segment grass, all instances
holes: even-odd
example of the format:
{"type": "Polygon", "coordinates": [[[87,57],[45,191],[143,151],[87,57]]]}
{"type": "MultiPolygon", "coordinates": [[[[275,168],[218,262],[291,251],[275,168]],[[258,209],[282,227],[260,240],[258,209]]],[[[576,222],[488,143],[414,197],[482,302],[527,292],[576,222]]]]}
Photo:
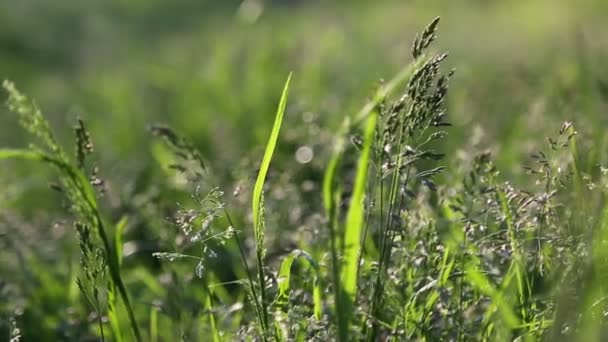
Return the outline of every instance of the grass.
{"type": "MultiPolygon", "coordinates": [[[[454,6],[446,22],[434,19],[421,30],[405,56],[407,34],[399,29],[397,9],[411,8],[442,13],[440,2],[424,7],[385,2],[376,5],[358,4],[344,12],[345,22],[334,21],[331,12],[343,7],[267,7],[257,23],[231,27],[223,32],[230,42],[220,42],[206,25],[200,38],[166,32],[160,54],[166,65],[104,65],[108,72],[95,78],[86,64],[72,74],[84,88],[66,87],[87,112],[67,116],[75,127],[64,127],[56,102],[62,97],[33,78],[19,83],[42,102],[44,111],[6,80],[7,114],[3,118],[0,179],[0,247],[0,336],[12,340],[213,340],[313,341],[330,340],[601,340],[606,334],[606,243],[608,225],[605,117],[608,100],[600,61],[605,48],[589,45],[584,32],[574,41],[583,53],[556,55],[550,35],[543,35],[542,21],[513,29],[532,32],[540,45],[528,52],[506,50],[484,36],[498,33],[501,5],[489,4],[476,32],[461,36],[454,21],[479,20],[477,7],[454,6]],[[203,65],[181,47],[214,43],[203,65]],[[334,26],[321,29],[305,20],[311,12],[334,26]],[[450,57],[432,44],[450,47],[450,57]],[[358,44],[342,39],[356,33],[358,44]],[[373,79],[394,75],[372,87],[373,79]],[[248,39],[238,38],[246,30],[248,39]]],[[[561,18],[588,17],[588,28],[599,24],[589,9],[604,6],[590,1],[575,12],[565,4],[556,11],[561,18]]],[[[512,5],[517,13],[533,13],[545,7],[541,3],[512,5]]],[[[529,44],[524,36],[512,48],[529,44]]],[[[596,31],[592,37],[600,42],[605,37],[596,31]]]]}
{"type": "MultiPolygon", "coordinates": [[[[8,105],[11,110],[19,115],[23,127],[44,144],[40,147],[32,147],[28,150],[0,150],[0,156],[4,158],[23,158],[46,162],[56,168],[60,175],[62,188],[71,204],[72,209],[79,219],[75,224],[79,234],[82,254],[82,265],[88,280],[92,282],[89,289],[84,286],[79,279],[78,284],[86,298],[91,298],[87,291],[92,290],[94,301],[90,300],[95,307],[99,310],[98,288],[95,282],[100,273],[104,273],[107,268],[110,274],[112,285],[112,292],[117,290],[125,306],[132,331],[136,340],[141,340],[141,336],[120,271],[120,263],[116,251],[112,250],[112,244],[98,209],[97,201],[92,186],[96,184],[94,174],[88,179],[79,169],[83,168],[86,153],[92,149],[88,136],[81,122],[77,132],[77,150],[77,161],[79,166],[73,165],[68,159],[65,153],[56,141],[48,123],[44,118],[34,102],[30,101],[16,89],[12,83],[4,81],[3,86],[9,94],[8,105]],[[101,246],[96,247],[92,244],[90,232],[91,226],[96,232],[98,237],[101,241],[101,246]],[[97,260],[93,261],[89,260],[94,253],[97,260]],[[98,265],[89,265],[90,263],[98,263],[98,265]],[[97,268],[91,270],[91,266],[97,268]]],[[[100,329],[103,338],[103,328],[100,329]]]]}
{"type": "Polygon", "coordinates": [[[253,189],[252,208],[254,227],[254,233],[256,249],[256,256],[258,271],[258,284],[260,292],[259,304],[261,319],[260,323],[263,333],[264,339],[268,337],[269,324],[267,298],[266,293],[266,278],[264,268],[264,262],[266,251],[264,245],[265,219],[264,218],[264,198],[263,189],[267,174],[277,142],[281,126],[286,105],[291,75],[290,73],[284,86],[271,134],[269,138],[256,181],[253,189]]]}

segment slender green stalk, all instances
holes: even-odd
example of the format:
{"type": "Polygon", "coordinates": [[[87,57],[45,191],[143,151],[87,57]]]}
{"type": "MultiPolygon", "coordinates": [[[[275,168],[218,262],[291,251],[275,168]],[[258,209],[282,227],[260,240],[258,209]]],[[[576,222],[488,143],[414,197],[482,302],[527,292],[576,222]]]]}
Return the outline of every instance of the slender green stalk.
{"type": "MultiPolygon", "coordinates": [[[[122,333],[120,329],[120,320],[117,312],[118,308],[118,301],[116,297],[116,285],[110,284],[108,291],[108,315],[113,335],[115,341],[120,342],[123,340],[122,333]]],[[[114,242],[114,249],[119,266],[119,268],[122,264],[122,235],[127,224],[127,218],[123,217],[116,225],[115,230],[113,244],[114,242]]]]}
{"type": "MultiPolygon", "coordinates": [[[[254,303],[255,312],[259,322],[262,327],[264,323],[263,319],[262,310],[255,287],[253,277],[249,268],[246,256],[241,242],[237,231],[234,235],[235,241],[239,251],[239,253],[249,284],[250,295],[254,303]]],[[[234,224],[229,213],[225,207],[224,212],[230,226],[234,228],[234,224]]]]}
{"type": "Polygon", "coordinates": [[[205,308],[208,312],[208,320],[211,331],[212,337],[212,342],[220,342],[221,340],[213,310],[213,302],[212,293],[207,283],[207,279],[204,279],[205,295],[204,302],[205,308]]]}
{"type": "Polygon", "coordinates": [[[360,252],[362,239],[363,219],[365,214],[364,199],[368,173],[371,147],[374,139],[375,130],[376,126],[377,112],[373,111],[368,117],[364,135],[363,147],[359,158],[353,192],[350,203],[349,209],[346,215],[344,234],[344,266],[341,270],[340,279],[341,287],[343,291],[341,299],[343,303],[342,309],[346,311],[346,320],[342,322],[341,331],[343,336],[347,335],[350,319],[357,292],[358,259],[360,252]]]}
{"type": "Polygon", "coordinates": [[[159,338],[158,327],[158,309],[154,308],[153,307],[150,311],[149,325],[150,335],[150,342],[158,342],[159,338]]]}
{"type": "Polygon", "coordinates": [[[260,289],[260,297],[263,320],[263,329],[265,338],[268,338],[269,324],[265,278],[264,263],[264,257],[265,253],[264,244],[264,237],[265,225],[264,218],[263,189],[266,177],[270,164],[275,149],[279,134],[286,105],[291,75],[290,73],[285,83],[272,129],[260,167],[259,173],[254,186],[252,202],[255,241],[256,243],[256,254],[258,273],[258,281],[260,289]]]}

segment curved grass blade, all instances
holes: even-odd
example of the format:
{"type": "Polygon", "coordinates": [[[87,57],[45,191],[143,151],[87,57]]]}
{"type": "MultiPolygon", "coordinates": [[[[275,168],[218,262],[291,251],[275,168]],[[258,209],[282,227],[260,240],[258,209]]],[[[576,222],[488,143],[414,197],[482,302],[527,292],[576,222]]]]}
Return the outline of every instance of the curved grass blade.
{"type": "Polygon", "coordinates": [[[276,145],[282,122],[288,94],[290,80],[291,78],[291,73],[290,73],[284,86],[272,129],[265,151],[257,178],[254,186],[252,203],[253,209],[254,226],[256,230],[256,234],[258,234],[257,227],[259,221],[260,203],[264,184],[269,167],[276,145]]]}
{"type": "Polygon", "coordinates": [[[319,282],[320,272],[318,264],[315,261],[309,254],[301,250],[294,250],[282,261],[278,275],[278,287],[277,302],[280,308],[287,310],[289,294],[291,290],[291,268],[294,261],[298,258],[307,262],[308,265],[311,266],[314,271],[313,284],[313,292],[314,314],[316,319],[319,320],[321,316],[322,305],[320,295],[321,291],[319,282]]]}
{"type": "Polygon", "coordinates": [[[465,275],[469,283],[475,287],[478,291],[491,298],[492,304],[488,309],[486,313],[486,319],[496,311],[498,311],[507,329],[512,330],[516,329],[521,323],[515,312],[510,302],[506,299],[501,291],[495,287],[489,279],[471,262],[465,269],[465,275]]]}
{"type": "Polygon", "coordinates": [[[319,266],[312,256],[304,251],[296,249],[284,258],[282,262],[277,276],[278,286],[278,292],[275,300],[279,309],[277,313],[282,319],[275,321],[275,329],[278,340],[291,340],[287,334],[287,330],[284,325],[278,322],[288,322],[286,314],[289,310],[289,295],[291,291],[291,269],[293,264],[297,259],[305,261],[313,270],[312,288],[313,300],[313,310],[315,319],[320,321],[322,314],[321,289],[319,280],[321,276],[319,266]]]}
{"type": "Polygon", "coordinates": [[[264,240],[263,199],[263,187],[276,145],[278,138],[281,126],[286,105],[291,75],[290,73],[285,83],[280,100],[272,129],[265,151],[254,187],[253,193],[252,204],[254,227],[254,232],[256,244],[256,252],[258,271],[258,279],[261,295],[262,323],[261,321],[264,338],[267,339],[269,326],[268,313],[266,298],[264,267],[263,261],[264,253],[264,248],[263,244],[264,240]]]}

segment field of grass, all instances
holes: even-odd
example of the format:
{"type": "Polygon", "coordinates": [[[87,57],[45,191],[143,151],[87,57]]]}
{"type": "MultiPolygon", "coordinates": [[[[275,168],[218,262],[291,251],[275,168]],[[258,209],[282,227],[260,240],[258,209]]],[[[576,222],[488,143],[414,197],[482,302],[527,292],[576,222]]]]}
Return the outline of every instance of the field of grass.
{"type": "Polygon", "coordinates": [[[608,3],[602,0],[422,1],[193,1],[40,1],[0,2],[0,76],[3,80],[0,127],[0,341],[328,341],[547,340],[600,341],[608,338],[608,77],[608,3]]]}

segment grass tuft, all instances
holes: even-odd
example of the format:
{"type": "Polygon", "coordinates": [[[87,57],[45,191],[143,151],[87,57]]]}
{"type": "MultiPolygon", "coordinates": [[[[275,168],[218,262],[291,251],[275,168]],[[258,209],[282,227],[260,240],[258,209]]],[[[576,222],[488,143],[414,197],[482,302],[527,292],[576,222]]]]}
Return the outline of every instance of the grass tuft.
{"type": "MultiPolygon", "coordinates": [[[[284,26],[285,14],[302,8],[287,5],[276,18],[274,5],[242,6],[255,23],[234,30],[250,30],[247,39],[209,40],[218,48],[204,52],[211,64],[192,57],[187,75],[180,75],[179,49],[187,35],[160,49],[172,68],[141,64],[121,76],[113,74],[109,63],[94,87],[88,77],[77,78],[84,86],[75,101],[105,115],[102,120],[90,115],[56,131],[36,103],[5,80],[6,105],[25,132],[2,131],[10,147],[0,147],[0,186],[0,284],[0,337],[8,340],[125,341],[352,341],[602,340],[607,335],[608,227],[608,139],[600,131],[606,122],[600,116],[607,100],[601,64],[593,62],[592,47],[577,39],[577,53],[534,59],[532,49],[520,57],[500,47],[501,68],[492,69],[474,58],[486,58],[477,49],[492,42],[469,34],[461,40],[457,29],[447,32],[461,72],[456,75],[446,52],[435,50],[441,19],[433,19],[414,39],[410,55],[392,46],[395,37],[379,35],[375,28],[396,27],[398,15],[378,10],[387,4],[368,5],[359,18],[377,16],[368,32],[335,20],[329,30],[305,25],[306,40],[291,39],[290,33],[301,29],[296,21],[284,26]],[[404,65],[388,82],[380,81],[365,99],[360,84],[405,57],[404,65]],[[291,91],[291,73],[286,80],[275,77],[287,62],[298,71],[298,92],[291,91]],[[274,121],[270,133],[262,142],[252,128],[264,120],[274,121]],[[373,39],[384,52],[375,58],[365,39],[373,39]],[[341,39],[356,33],[365,51],[341,39]],[[258,144],[266,147],[260,160],[253,156],[258,144]],[[576,126],[562,117],[577,112],[576,126]],[[50,176],[52,193],[39,185],[50,176]],[[68,136],[74,137],[70,150],[62,146],[68,136]],[[365,55],[367,68],[353,66],[365,55]],[[154,117],[172,124],[148,124],[154,117]],[[108,132],[99,141],[93,132],[108,132]],[[283,85],[277,107],[276,90],[283,85]]],[[[38,97],[55,109],[51,97],[62,94],[55,89],[38,97]]],[[[34,90],[57,81],[56,73],[35,83],[34,90]]],[[[489,33],[498,27],[488,19],[482,27],[489,33]]],[[[500,7],[492,4],[484,7],[484,16],[500,7]]],[[[521,4],[514,8],[536,8],[521,4]]]]}

